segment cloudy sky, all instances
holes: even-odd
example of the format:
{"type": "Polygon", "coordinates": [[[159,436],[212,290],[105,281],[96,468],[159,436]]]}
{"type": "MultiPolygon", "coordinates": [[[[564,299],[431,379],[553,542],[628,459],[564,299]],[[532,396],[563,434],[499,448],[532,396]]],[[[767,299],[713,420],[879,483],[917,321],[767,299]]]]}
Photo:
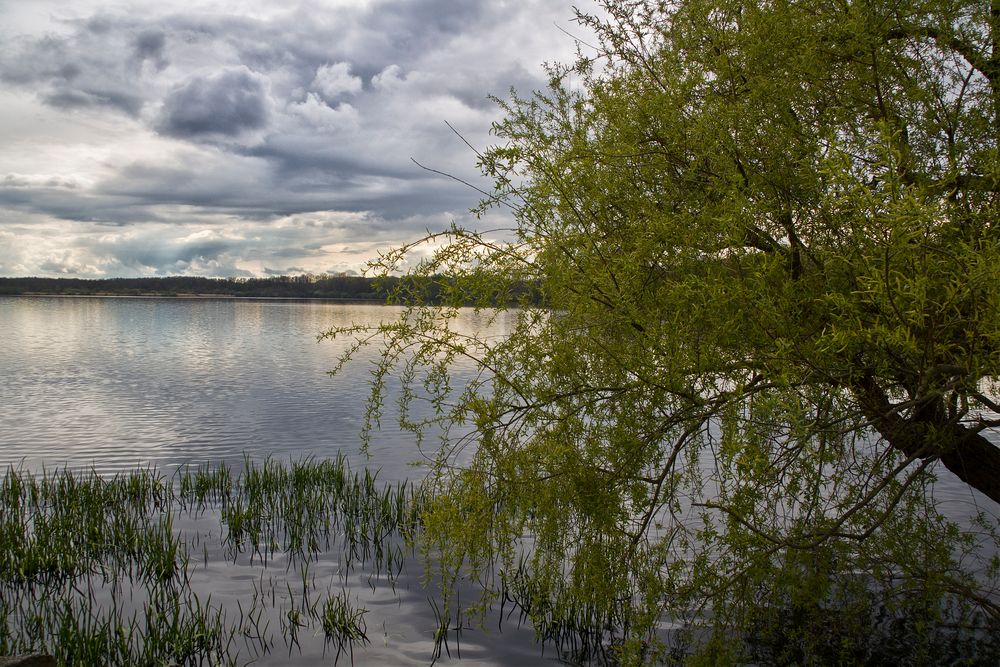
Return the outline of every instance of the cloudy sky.
{"type": "Polygon", "coordinates": [[[569,3],[558,0],[0,0],[0,276],[124,277],[181,274],[223,276],[359,271],[378,251],[456,222],[473,225],[467,210],[478,202],[478,194],[455,182],[420,169],[410,159],[462,178],[476,180],[475,155],[446,125],[447,121],[477,148],[490,144],[489,125],[499,114],[486,95],[543,88],[543,61],[571,61],[575,44],[563,31],[580,34],[569,3]]]}

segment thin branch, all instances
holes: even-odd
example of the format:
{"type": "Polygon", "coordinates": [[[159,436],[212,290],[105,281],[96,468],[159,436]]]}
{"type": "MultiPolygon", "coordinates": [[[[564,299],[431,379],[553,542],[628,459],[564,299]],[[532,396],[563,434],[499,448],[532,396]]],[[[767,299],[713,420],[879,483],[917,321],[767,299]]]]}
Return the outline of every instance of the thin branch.
{"type": "Polygon", "coordinates": [[[488,192],[454,175],[423,165],[414,158],[410,157],[411,161],[419,167],[429,172],[437,174],[458,182],[479,193],[488,198],[491,202],[506,206],[516,213],[519,211],[519,207],[515,206],[493,193],[488,192]]]}
{"type": "Polygon", "coordinates": [[[934,26],[909,26],[890,29],[886,35],[887,40],[911,38],[928,38],[934,41],[938,46],[949,48],[960,55],[967,62],[989,81],[993,81],[996,74],[991,62],[975,50],[972,45],[953,34],[946,34],[934,26]]]}

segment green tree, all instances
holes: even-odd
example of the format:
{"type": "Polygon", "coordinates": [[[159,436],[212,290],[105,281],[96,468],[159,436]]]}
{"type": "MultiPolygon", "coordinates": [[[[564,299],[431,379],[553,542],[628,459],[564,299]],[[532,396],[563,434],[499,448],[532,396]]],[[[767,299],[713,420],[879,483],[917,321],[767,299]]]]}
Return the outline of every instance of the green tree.
{"type": "MultiPolygon", "coordinates": [[[[608,1],[598,15],[578,17],[599,39],[571,66],[553,68],[549,90],[500,102],[506,118],[494,127],[499,142],[480,156],[481,168],[497,184],[481,207],[509,210],[516,224],[506,239],[458,229],[427,239],[433,249],[405,283],[401,299],[443,293],[452,307],[413,307],[402,319],[376,328],[330,332],[386,346],[375,378],[371,417],[378,415],[386,373],[401,372],[405,424],[445,428],[432,481],[438,498],[426,519],[427,536],[447,573],[501,571],[500,589],[520,602],[540,631],[556,638],[581,627],[593,628],[628,663],[666,657],[664,621],[686,628],[689,657],[748,659],[774,638],[772,660],[790,662],[875,659],[861,608],[912,623],[905,649],[913,661],[932,661],[945,621],[1000,617],[993,568],[966,568],[978,547],[995,554],[1000,452],[985,436],[997,425],[996,382],[1000,374],[1000,3],[968,0],[758,0],[608,1]],[[536,288],[545,308],[500,308],[513,333],[499,340],[456,327],[457,305],[525,305],[536,288]],[[938,512],[933,475],[957,475],[984,512],[964,531],[938,512]],[[414,424],[406,405],[415,397],[432,400],[434,417],[414,424]],[[480,372],[464,383],[449,383],[449,368],[468,358],[480,372]]],[[[376,264],[389,274],[421,244],[392,251],[376,264]]]]}

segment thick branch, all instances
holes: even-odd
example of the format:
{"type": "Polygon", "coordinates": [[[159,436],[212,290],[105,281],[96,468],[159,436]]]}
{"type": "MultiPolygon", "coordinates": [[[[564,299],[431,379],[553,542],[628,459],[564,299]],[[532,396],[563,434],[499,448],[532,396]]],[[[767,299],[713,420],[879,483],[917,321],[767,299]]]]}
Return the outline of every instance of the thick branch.
{"type": "Polygon", "coordinates": [[[764,231],[747,224],[743,231],[744,235],[741,241],[745,247],[753,248],[761,251],[767,253],[779,252],[784,250],[779,243],[764,231]]]}
{"type": "Polygon", "coordinates": [[[854,391],[863,411],[883,438],[894,448],[911,457],[928,458],[938,458],[949,471],[996,502],[1000,503],[1000,449],[980,434],[977,430],[943,419],[928,420],[917,417],[903,417],[896,406],[889,401],[884,392],[870,376],[855,383],[854,391]]]}
{"type": "Polygon", "coordinates": [[[888,40],[911,38],[920,38],[931,39],[940,47],[950,49],[959,55],[989,81],[993,81],[997,73],[992,59],[983,57],[971,44],[955,35],[943,32],[935,26],[898,26],[888,31],[886,36],[888,40]]]}

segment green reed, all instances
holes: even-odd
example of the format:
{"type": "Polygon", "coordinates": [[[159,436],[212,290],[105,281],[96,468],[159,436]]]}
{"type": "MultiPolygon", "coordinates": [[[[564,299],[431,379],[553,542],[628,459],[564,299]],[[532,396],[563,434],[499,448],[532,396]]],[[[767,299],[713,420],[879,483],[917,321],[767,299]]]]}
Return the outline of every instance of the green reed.
{"type": "Polygon", "coordinates": [[[322,597],[309,565],[334,554],[341,577],[358,565],[391,584],[398,577],[419,533],[423,498],[410,484],[380,484],[372,471],[352,472],[342,455],[330,460],[306,460],[289,463],[245,460],[238,472],[223,464],[183,468],[168,478],[150,468],[105,477],[93,472],[59,470],[34,473],[11,467],[0,480],[0,655],[36,651],[52,653],[60,664],[161,665],[242,664],[273,649],[274,639],[269,619],[275,612],[287,647],[299,646],[299,630],[321,635],[340,653],[368,643],[363,609],[352,607],[346,593],[322,597]],[[260,578],[247,598],[225,603],[199,598],[191,585],[199,563],[209,566],[209,536],[178,529],[178,521],[194,521],[218,518],[211,554],[260,568],[260,578]],[[269,562],[280,556],[288,563],[277,579],[263,576],[269,562]]]}
{"type": "Polygon", "coordinates": [[[337,657],[346,649],[350,654],[353,663],[353,647],[355,643],[366,645],[370,643],[367,633],[367,626],[363,617],[368,613],[366,609],[353,607],[348,598],[347,591],[331,594],[327,597],[322,610],[321,621],[326,641],[335,645],[337,657]]]}
{"type": "Polygon", "coordinates": [[[379,485],[373,472],[352,473],[342,457],[319,461],[311,459],[284,464],[266,458],[261,464],[247,459],[241,472],[233,476],[227,467],[188,469],[180,473],[180,500],[200,508],[207,503],[218,503],[227,530],[225,540],[229,555],[234,559],[245,553],[266,563],[277,552],[287,554],[291,560],[308,559],[330,548],[333,537],[342,541],[345,564],[348,568],[357,563],[366,564],[370,561],[378,574],[398,573],[401,548],[387,545],[390,537],[401,537],[406,544],[411,544],[419,525],[419,517],[423,507],[421,497],[410,484],[379,485]]]}

